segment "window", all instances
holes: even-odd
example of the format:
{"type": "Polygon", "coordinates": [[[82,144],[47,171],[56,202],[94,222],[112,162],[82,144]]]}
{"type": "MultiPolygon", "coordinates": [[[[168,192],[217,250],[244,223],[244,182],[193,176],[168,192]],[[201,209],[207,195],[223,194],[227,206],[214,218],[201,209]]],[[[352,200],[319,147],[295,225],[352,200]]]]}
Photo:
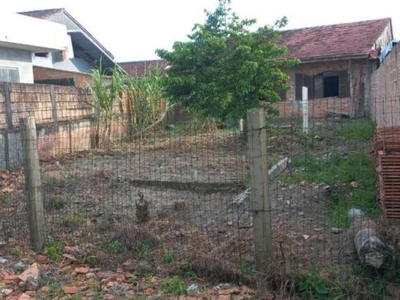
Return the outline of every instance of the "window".
{"type": "Polygon", "coordinates": [[[18,68],[6,67],[1,67],[0,65],[0,81],[7,82],[19,82],[20,80],[19,76],[19,72],[18,68]]]}
{"type": "Polygon", "coordinates": [[[302,100],[302,86],[308,87],[308,93],[309,99],[314,99],[330,97],[337,97],[342,98],[349,97],[350,93],[349,88],[348,77],[348,73],[346,69],[342,71],[327,71],[319,74],[312,77],[301,73],[296,74],[296,100],[302,100]]]}
{"type": "Polygon", "coordinates": [[[49,53],[47,52],[38,52],[40,53],[35,53],[35,56],[38,57],[49,57],[49,53]]]}

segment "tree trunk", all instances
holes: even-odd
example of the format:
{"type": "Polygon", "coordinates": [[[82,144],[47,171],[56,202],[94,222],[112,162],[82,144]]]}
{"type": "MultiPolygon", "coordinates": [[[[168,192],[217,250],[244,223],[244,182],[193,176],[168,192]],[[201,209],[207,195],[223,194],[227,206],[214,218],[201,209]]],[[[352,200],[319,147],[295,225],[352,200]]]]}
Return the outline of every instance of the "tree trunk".
{"type": "Polygon", "coordinates": [[[367,265],[378,269],[390,262],[393,257],[393,252],[390,246],[385,243],[379,236],[376,223],[370,219],[366,217],[364,213],[358,209],[350,209],[349,214],[351,221],[351,226],[350,231],[354,235],[353,239],[358,256],[361,262],[367,265]]]}

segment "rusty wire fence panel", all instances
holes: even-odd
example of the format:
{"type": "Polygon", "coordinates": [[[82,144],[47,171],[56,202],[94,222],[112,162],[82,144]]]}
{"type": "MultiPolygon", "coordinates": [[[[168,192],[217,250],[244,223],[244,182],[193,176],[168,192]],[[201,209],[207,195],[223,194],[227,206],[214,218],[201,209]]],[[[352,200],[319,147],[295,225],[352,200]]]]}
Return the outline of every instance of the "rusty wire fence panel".
{"type": "MultiPolygon", "coordinates": [[[[38,135],[44,207],[45,207],[46,237],[47,244],[61,243],[71,247],[75,245],[90,262],[105,265],[115,266],[131,257],[148,260],[155,266],[179,266],[188,261],[195,263],[206,272],[214,264],[225,264],[235,268],[251,268],[253,263],[250,212],[233,203],[236,196],[246,189],[248,182],[248,169],[246,161],[246,147],[238,130],[218,129],[210,130],[195,122],[188,122],[150,129],[143,135],[124,136],[125,126],[118,124],[111,131],[110,141],[104,149],[93,148],[93,126],[88,123],[48,129],[49,134],[38,135]],[[138,202],[149,203],[149,216],[147,221],[141,222],[137,212],[138,202]],[[151,253],[151,257],[145,257],[144,253],[151,253]],[[168,264],[162,262],[168,260],[174,259],[168,264]]],[[[15,240],[29,242],[25,214],[15,214],[9,219],[19,225],[8,228],[25,228],[13,231],[12,235],[15,240]]],[[[24,207],[25,199],[22,179],[12,202],[24,207]]]]}

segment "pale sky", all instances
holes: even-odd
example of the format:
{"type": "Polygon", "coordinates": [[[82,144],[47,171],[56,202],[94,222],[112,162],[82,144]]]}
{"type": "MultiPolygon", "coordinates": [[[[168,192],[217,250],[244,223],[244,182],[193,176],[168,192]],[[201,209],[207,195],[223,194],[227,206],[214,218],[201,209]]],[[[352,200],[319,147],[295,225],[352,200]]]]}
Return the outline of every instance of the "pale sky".
{"type": "MultiPolygon", "coordinates": [[[[174,41],[185,41],[195,23],[204,23],[205,18],[204,9],[213,11],[217,5],[218,0],[117,0],[105,1],[83,0],[19,0],[7,1],[3,0],[2,11],[14,12],[54,8],[64,8],[113,54],[118,62],[157,59],[155,50],[159,48],[171,50],[174,41]]],[[[400,2],[396,0],[373,1],[369,0],[280,0],[275,1],[257,0],[232,0],[232,9],[242,18],[256,18],[259,26],[270,25],[283,16],[287,16],[289,21],[287,29],[366,20],[388,17],[392,18],[393,29],[395,38],[400,38],[400,2]]]]}

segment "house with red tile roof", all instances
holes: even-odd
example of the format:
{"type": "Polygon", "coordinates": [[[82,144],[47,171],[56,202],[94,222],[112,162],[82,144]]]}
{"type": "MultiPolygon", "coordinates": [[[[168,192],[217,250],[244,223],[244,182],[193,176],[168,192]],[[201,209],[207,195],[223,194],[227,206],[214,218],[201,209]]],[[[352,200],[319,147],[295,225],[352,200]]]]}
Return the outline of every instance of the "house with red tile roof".
{"type": "MultiPolygon", "coordinates": [[[[292,87],[289,91],[281,95],[282,101],[276,104],[283,117],[297,117],[302,115],[302,86],[308,87],[309,113],[310,117],[325,117],[328,113],[345,114],[354,117],[363,116],[368,114],[371,95],[371,75],[379,66],[379,55],[393,39],[392,25],[390,18],[321,26],[282,31],[281,44],[289,48],[286,57],[300,59],[301,63],[296,67],[286,71],[290,78],[288,85],[292,87]]],[[[141,76],[152,67],[156,66],[164,70],[167,64],[164,60],[154,60],[150,61],[138,61],[118,63],[130,76],[141,76]]]]}
{"type": "Polygon", "coordinates": [[[322,117],[329,113],[345,113],[352,117],[368,115],[371,92],[371,75],[379,66],[379,55],[393,40],[392,24],[390,18],[381,19],[339,24],[288,30],[282,32],[282,44],[289,48],[286,57],[301,59],[301,64],[290,70],[286,70],[290,77],[291,90],[282,95],[282,103],[278,104],[282,115],[289,116],[296,116],[301,114],[302,86],[308,87],[309,111],[310,115],[316,117],[322,117]]]}

